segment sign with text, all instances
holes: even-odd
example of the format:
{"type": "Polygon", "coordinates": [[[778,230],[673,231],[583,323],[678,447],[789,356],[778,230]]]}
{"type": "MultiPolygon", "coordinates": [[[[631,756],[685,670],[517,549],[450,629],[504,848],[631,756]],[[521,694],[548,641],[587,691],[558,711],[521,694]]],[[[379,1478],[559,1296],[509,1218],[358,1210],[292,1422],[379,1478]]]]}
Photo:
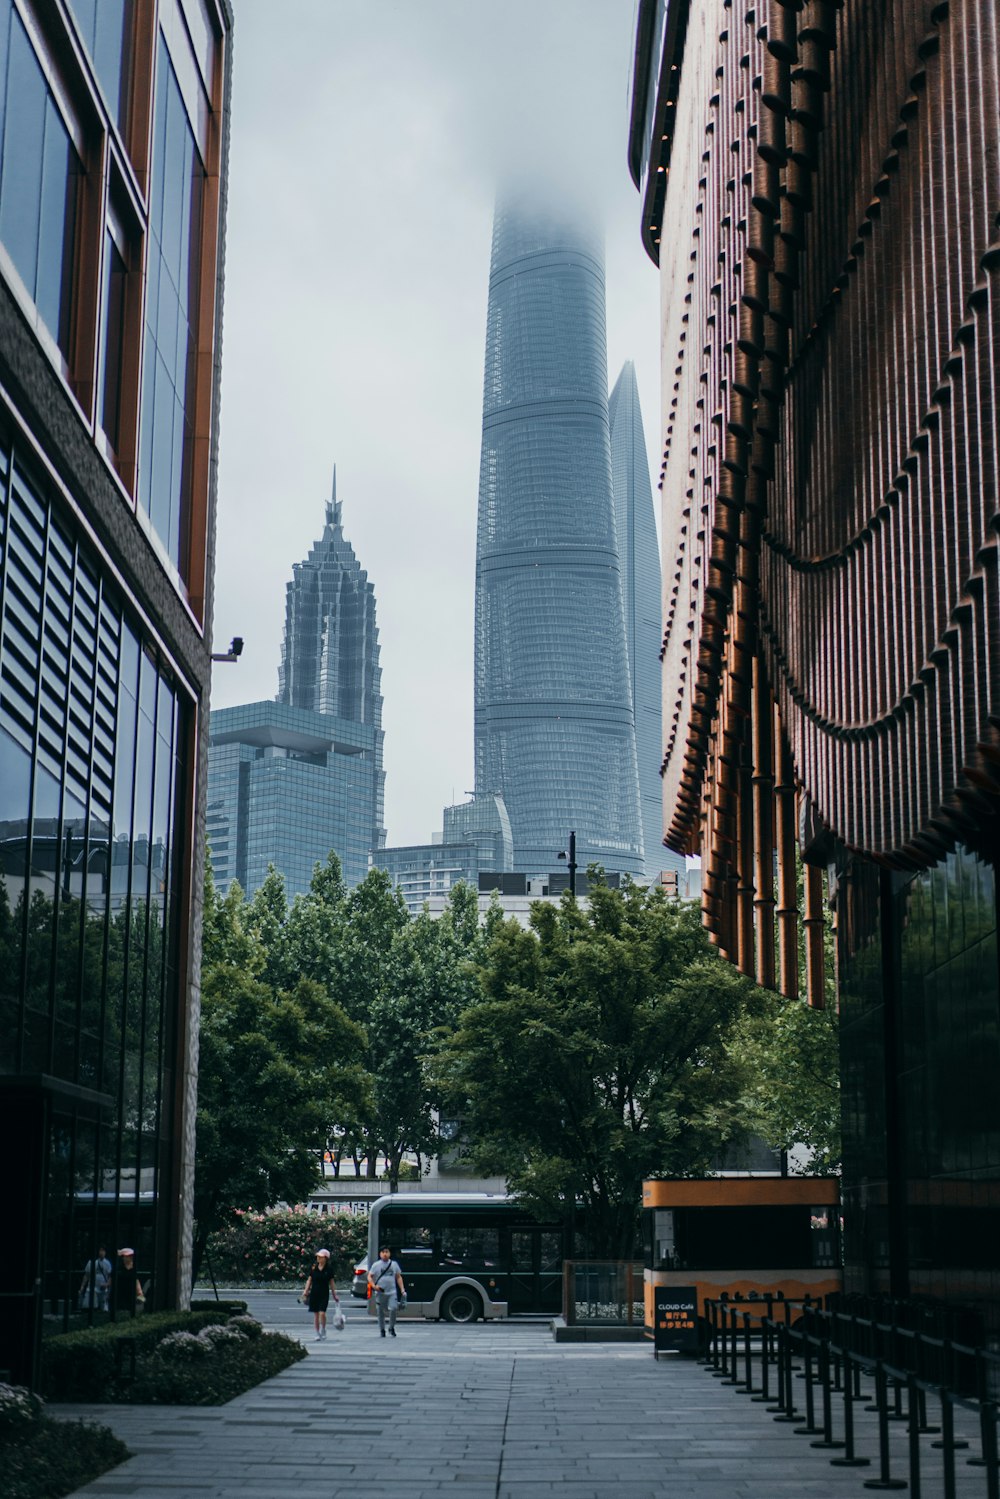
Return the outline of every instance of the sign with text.
{"type": "Polygon", "coordinates": [[[698,1319],[696,1286],[669,1286],[657,1285],[653,1287],[654,1307],[654,1350],[657,1358],[661,1352],[696,1352],[698,1345],[698,1319]]]}

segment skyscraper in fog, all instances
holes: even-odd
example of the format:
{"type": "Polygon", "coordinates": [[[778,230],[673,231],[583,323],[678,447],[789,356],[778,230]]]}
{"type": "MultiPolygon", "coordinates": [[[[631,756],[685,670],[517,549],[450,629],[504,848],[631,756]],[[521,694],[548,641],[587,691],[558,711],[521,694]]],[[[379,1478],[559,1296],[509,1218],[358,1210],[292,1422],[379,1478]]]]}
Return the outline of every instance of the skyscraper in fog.
{"type": "Polygon", "coordinates": [[[288,590],[277,700],[212,711],[207,823],[215,881],[224,891],[235,878],[249,894],[262,883],[271,862],[284,877],[289,896],[308,890],[314,865],[336,851],[349,885],[364,879],[372,855],[385,844],[381,676],[373,587],[344,534],[335,478],[323,533],[303,562],[295,564],[288,590]]]}
{"type": "Polygon", "coordinates": [[[476,793],[501,793],[510,817],[516,871],[547,871],[573,828],[579,863],[598,861],[607,869],[642,875],[643,855],[634,723],[612,489],[608,410],[603,256],[598,235],[549,205],[523,195],[500,200],[495,214],[488,304],[477,550],[475,688],[476,793]]]}
{"type": "Polygon", "coordinates": [[[661,573],[646,445],[634,365],[627,360],[609,397],[610,438],[614,501],[635,728],[646,875],[652,878],[662,869],[684,869],[684,858],[663,847],[662,785],[659,771],[662,755],[662,714],[660,652],[662,635],[661,612],[661,573]]]}

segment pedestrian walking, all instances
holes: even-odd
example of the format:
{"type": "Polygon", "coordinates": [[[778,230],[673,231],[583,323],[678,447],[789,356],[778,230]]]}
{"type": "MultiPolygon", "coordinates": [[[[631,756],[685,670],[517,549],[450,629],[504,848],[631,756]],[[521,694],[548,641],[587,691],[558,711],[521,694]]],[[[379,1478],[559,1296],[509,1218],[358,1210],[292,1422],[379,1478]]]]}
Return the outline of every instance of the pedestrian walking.
{"type": "Polygon", "coordinates": [[[335,1290],[329,1250],[322,1248],[316,1251],[316,1256],[303,1292],[303,1299],[314,1314],[314,1323],[317,1341],[325,1341],[327,1334],[327,1311],[331,1294],[339,1308],[339,1298],[335,1290]]]}
{"type": "Polygon", "coordinates": [[[117,1265],[112,1274],[111,1289],[111,1299],[113,1308],[116,1313],[126,1313],[130,1316],[135,1316],[138,1311],[144,1307],[145,1299],[144,1291],[138,1277],[134,1261],[134,1251],[130,1246],[117,1249],[117,1265]]]}
{"type": "Polygon", "coordinates": [[[386,1317],[388,1313],[388,1329],[390,1336],[396,1337],[395,1327],[398,1307],[405,1303],[405,1289],[400,1265],[392,1257],[390,1248],[384,1245],[379,1252],[379,1258],[368,1274],[368,1281],[375,1299],[380,1335],[386,1337],[386,1317]]]}
{"type": "Polygon", "coordinates": [[[84,1269],[79,1291],[79,1306],[81,1310],[94,1309],[104,1311],[108,1310],[108,1293],[112,1272],[112,1266],[104,1246],[100,1246],[94,1259],[89,1260],[84,1269]]]}

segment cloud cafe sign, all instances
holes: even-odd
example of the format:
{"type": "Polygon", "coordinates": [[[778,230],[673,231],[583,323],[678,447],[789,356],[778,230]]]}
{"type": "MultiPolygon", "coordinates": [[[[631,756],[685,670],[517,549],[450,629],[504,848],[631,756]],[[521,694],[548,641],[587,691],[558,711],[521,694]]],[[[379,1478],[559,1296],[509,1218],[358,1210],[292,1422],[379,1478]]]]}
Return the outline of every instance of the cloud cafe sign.
{"type": "Polygon", "coordinates": [[[657,1359],[661,1352],[696,1352],[698,1344],[697,1290],[695,1286],[668,1286],[658,1285],[654,1288],[654,1354],[657,1359]]]}

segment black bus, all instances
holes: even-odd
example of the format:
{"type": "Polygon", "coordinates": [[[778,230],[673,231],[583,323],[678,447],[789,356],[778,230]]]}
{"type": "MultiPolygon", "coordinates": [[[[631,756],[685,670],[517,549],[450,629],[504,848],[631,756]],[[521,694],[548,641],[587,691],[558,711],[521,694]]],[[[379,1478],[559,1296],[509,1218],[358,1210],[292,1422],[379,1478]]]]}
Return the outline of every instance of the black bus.
{"type": "Polygon", "coordinates": [[[389,1246],[402,1268],[409,1314],[461,1323],[528,1313],[560,1313],[562,1305],[562,1265],[566,1254],[565,1229],[556,1222],[541,1223],[516,1202],[502,1195],[405,1192],[378,1198],[370,1208],[368,1264],[374,1264],[381,1246],[389,1246]]]}

